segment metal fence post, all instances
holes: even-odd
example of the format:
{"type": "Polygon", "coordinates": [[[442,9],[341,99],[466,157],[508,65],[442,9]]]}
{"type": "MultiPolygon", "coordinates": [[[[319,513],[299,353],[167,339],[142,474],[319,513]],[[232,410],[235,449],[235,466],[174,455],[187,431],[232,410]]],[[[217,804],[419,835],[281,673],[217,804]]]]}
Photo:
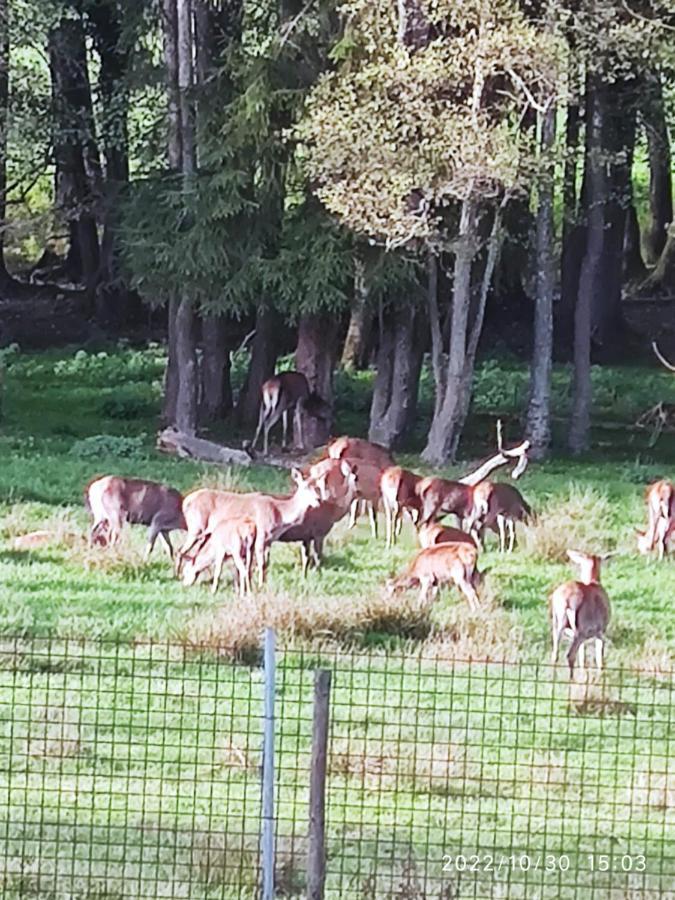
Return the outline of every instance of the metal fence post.
{"type": "Polygon", "coordinates": [[[307,866],[307,900],[323,900],[326,871],[325,828],[325,792],[326,782],[331,672],[327,670],[315,671],[314,692],[312,748],[309,809],[309,844],[307,866]]]}
{"type": "Polygon", "coordinates": [[[274,724],[275,702],[275,649],[276,637],[273,629],[269,628],[265,631],[264,654],[264,678],[265,682],[264,705],[264,721],[262,775],[262,817],[261,840],[262,875],[262,900],[273,900],[274,896],[275,847],[274,792],[275,781],[274,772],[274,724]]]}

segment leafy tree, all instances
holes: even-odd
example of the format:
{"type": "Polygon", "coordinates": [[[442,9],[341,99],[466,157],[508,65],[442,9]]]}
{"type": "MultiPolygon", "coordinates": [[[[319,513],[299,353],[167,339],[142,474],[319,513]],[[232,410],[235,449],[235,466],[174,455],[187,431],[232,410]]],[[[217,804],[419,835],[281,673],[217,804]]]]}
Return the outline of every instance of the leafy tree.
{"type": "Polygon", "coordinates": [[[532,142],[519,126],[519,119],[541,94],[549,96],[556,77],[556,42],[527,18],[518,5],[510,0],[398,4],[352,0],[344,8],[350,24],[333,54],[342,61],[335,72],[325,76],[311,94],[301,134],[308,146],[307,168],[324,205],[357,232],[394,247],[406,246],[454,255],[452,318],[447,364],[439,360],[440,342],[434,341],[437,401],[424,458],[437,464],[455,455],[469,405],[474,362],[487,294],[501,239],[500,213],[506,198],[523,188],[531,175],[534,153],[532,142]]]}

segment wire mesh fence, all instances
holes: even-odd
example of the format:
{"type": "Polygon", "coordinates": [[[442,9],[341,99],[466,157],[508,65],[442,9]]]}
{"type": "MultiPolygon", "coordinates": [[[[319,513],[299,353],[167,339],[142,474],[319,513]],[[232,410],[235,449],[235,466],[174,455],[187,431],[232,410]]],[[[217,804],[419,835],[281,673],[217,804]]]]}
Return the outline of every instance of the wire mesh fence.
{"type": "MultiPolygon", "coordinates": [[[[347,652],[337,649],[278,651],[275,726],[276,894],[287,897],[305,897],[314,680],[318,668],[332,672],[326,766],[326,898],[449,898],[657,898],[675,896],[675,746],[673,672],[642,673],[616,668],[570,686],[564,669],[526,663],[464,662],[436,655],[397,651],[347,652]]],[[[198,655],[179,645],[4,639],[0,649],[0,893],[6,898],[252,898],[260,895],[261,754],[263,719],[263,676],[260,662],[235,663],[222,647],[198,655]]]]}

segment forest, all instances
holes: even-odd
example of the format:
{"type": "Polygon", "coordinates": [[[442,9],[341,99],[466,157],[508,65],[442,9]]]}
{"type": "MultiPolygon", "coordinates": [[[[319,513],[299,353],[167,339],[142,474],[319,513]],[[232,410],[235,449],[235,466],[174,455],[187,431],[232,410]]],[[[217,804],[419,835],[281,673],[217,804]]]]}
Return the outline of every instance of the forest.
{"type": "MultiPolygon", "coordinates": [[[[571,403],[563,442],[573,454],[589,449],[592,418],[592,365],[652,359],[649,343],[657,338],[666,357],[674,349],[675,241],[670,137],[675,113],[675,14],[669,1],[470,0],[251,2],[227,0],[0,0],[0,340],[5,348],[39,349],[52,345],[158,340],[168,348],[161,419],[189,435],[225,421],[246,430],[256,423],[261,385],[288,354],[314,390],[332,407],[336,369],[375,371],[367,435],[386,447],[404,446],[417,422],[420,381],[428,376],[434,400],[423,425],[422,459],[436,465],[456,458],[471,404],[476,359],[506,353],[529,365],[529,388],[519,416],[540,459],[551,447],[552,361],[568,364],[571,403]],[[244,347],[249,361],[240,391],[232,391],[231,354],[244,347]]],[[[306,417],[304,434],[314,446],[325,443],[333,422],[306,417]]]]}

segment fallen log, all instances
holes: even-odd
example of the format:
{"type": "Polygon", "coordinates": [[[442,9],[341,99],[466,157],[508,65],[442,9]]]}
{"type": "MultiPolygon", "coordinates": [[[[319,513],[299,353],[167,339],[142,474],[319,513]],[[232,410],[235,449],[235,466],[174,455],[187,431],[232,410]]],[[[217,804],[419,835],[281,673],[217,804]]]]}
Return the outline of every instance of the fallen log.
{"type": "Polygon", "coordinates": [[[259,456],[250,446],[250,442],[245,441],[242,449],[232,448],[201,438],[188,435],[173,427],[169,427],[158,433],[156,447],[162,452],[173,454],[183,458],[224,465],[235,465],[248,466],[257,462],[275,467],[287,469],[304,466],[316,457],[318,451],[314,450],[309,454],[275,454],[271,453],[266,456],[259,456]]]}

